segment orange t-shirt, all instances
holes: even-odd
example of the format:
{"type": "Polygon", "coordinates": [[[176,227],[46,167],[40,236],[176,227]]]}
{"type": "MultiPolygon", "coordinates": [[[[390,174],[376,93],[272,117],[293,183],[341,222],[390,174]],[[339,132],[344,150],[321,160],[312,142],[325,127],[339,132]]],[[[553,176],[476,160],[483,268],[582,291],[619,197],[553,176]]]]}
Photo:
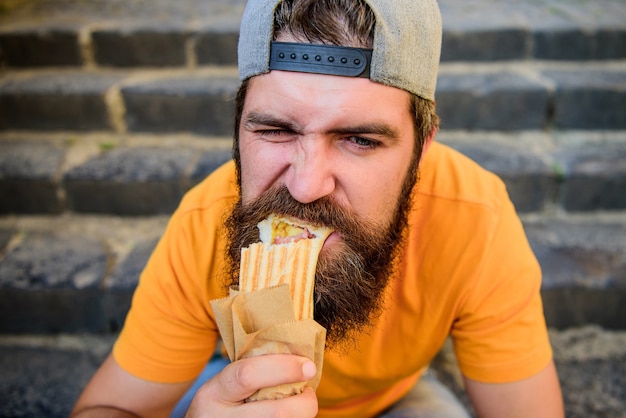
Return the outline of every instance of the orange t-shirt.
{"type": "MultiPolygon", "coordinates": [[[[502,182],[459,153],[436,142],[424,157],[412,212],[406,250],[398,271],[386,290],[385,311],[349,352],[326,351],[321,382],[317,391],[320,417],[374,416],[404,395],[437,353],[448,336],[452,336],[459,365],[464,376],[483,382],[509,382],[529,377],[546,367],[552,355],[544,319],[540,294],[541,272],[502,182]]],[[[180,382],[195,379],[214,351],[219,335],[209,301],[224,296],[225,244],[223,221],[238,196],[233,165],[230,161],[188,193],[175,213],[141,276],[124,328],[114,347],[114,355],[118,363],[131,374],[154,382],[180,382]]]]}

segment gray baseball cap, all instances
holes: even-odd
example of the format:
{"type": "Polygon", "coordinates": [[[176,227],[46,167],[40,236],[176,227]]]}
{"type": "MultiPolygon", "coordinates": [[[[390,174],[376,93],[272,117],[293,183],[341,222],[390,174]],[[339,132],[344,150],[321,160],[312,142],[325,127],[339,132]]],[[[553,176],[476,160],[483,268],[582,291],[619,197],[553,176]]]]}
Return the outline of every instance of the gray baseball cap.
{"type": "Polygon", "coordinates": [[[274,10],[282,0],[249,0],[244,11],[241,25],[238,49],[239,74],[241,81],[274,69],[347,76],[368,77],[373,81],[402,89],[429,100],[434,100],[441,46],[442,31],[441,16],[436,0],[363,0],[371,7],[376,19],[373,49],[351,48],[336,46],[273,42],[274,10]]]}

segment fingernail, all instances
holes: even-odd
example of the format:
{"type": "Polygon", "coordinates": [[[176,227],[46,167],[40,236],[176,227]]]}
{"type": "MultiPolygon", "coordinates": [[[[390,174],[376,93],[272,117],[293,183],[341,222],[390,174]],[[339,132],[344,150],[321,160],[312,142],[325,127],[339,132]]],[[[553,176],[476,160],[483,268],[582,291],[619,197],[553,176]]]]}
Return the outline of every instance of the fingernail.
{"type": "Polygon", "coordinates": [[[310,379],[316,375],[316,367],[314,363],[310,361],[306,361],[302,366],[302,370],[303,374],[306,379],[310,379]]]}

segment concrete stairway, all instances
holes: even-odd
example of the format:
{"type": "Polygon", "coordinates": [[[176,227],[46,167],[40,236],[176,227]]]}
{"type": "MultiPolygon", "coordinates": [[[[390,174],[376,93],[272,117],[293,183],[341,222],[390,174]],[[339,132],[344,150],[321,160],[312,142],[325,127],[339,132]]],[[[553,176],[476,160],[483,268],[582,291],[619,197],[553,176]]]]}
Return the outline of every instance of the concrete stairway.
{"type": "MultiPolygon", "coordinates": [[[[83,369],[74,388],[59,392],[29,392],[22,378],[0,380],[0,396],[13,399],[0,408],[0,416],[64,416],[70,408],[51,401],[55,396],[71,400],[122,324],[140,270],[183,193],[229,158],[234,94],[238,85],[235,50],[243,0],[107,0],[13,0],[0,9],[0,229],[0,349],[5,360],[0,367],[16,367],[11,357],[29,364],[46,352],[62,364],[71,364],[73,348],[90,367],[83,369]],[[40,402],[28,402],[36,394],[40,402]]],[[[443,128],[438,137],[503,177],[544,270],[543,298],[548,322],[560,339],[562,329],[593,324],[609,329],[626,329],[626,4],[621,0],[504,2],[493,0],[440,0],[445,30],[437,100],[443,128]]],[[[626,410],[626,392],[597,409],[586,404],[579,408],[588,414],[626,410]]],[[[605,361],[626,361],[623,351],[605,361]]],[[[43,380],[33,387],[47,388],[50,382],[43,380]]]]}

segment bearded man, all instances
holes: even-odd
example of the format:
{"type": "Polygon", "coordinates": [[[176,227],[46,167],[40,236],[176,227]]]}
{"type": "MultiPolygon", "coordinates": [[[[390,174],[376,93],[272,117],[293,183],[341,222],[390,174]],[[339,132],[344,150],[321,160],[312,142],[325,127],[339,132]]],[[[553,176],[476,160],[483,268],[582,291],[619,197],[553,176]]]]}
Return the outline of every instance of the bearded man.
{"type": "Polygon", "coordinates": [[[478,415],[486,417],[563,417],[563,407],[541,305],[539,267],[527,243],[523,229],[501,181],[451,149],[433,141],[438,127],[434,98],[441,41],[441,22],[436,0],[251,0],[246,7],[240,32],[239,67],[242,84],[237,97],[233,162],[226,164],[189,192],[172,218],[141,278],[127,320],[113,351],[85,389],[72,416],[168,416],[183,394],[173,416],[204,417],[268,416],[311,417],[468,417],[467,411],[425,370],[448,337],[452,336],[466,388],[478,415]],[[229,285],[237,283],[240,249],[260,240],[256,225],[271,213],[334,229],[321,250],[315,281],[314,318],[328,331],[320,386],[284,399],[244,402],[257,389],[310,380],[317,372],[311,359],[289,354],[259,356],[231,362],[215,358],[203,369],[215,350],[220,335],[209,301],[226,296],[229,285]]]}

